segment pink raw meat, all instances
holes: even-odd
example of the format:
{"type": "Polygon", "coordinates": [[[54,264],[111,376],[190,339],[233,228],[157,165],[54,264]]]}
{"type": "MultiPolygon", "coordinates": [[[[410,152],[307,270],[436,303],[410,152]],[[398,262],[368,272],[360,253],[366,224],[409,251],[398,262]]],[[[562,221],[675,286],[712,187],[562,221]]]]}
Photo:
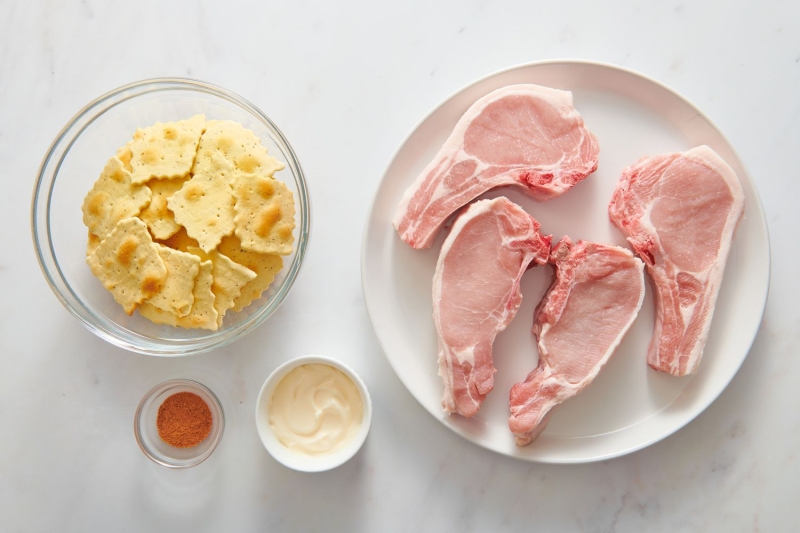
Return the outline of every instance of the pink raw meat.
{"type": "Polygon", "coordinates": [[[469,417],[476,413],[485,397],[493,388],[492,344],[498,332],[504,330],[514,317],[521,303],[520,279],[530,263],[546,264],[550,250],[551,236],[540,236],[538,222],[515,204],[503,197],[475,202],[456,221],[442,248],[433,280],[433,314],[439,342],[439,373],[445,386],[442,404],[445,411],[469,417]]]}
{"type": "Polygon", "coordinates": [[[515,384],[510,391],[510,412],[509,426],[520,446],[528,445],[544,428],[555,408],[565,401],[577,395],[592,382],[611,356],[637,315],[642,303],[645,291],[644,286],[643,263],[629,251],[615,246],[579,241],[573,245],[569,237],[564,237],[553,250],[550,261],[555,265],[555,278],[547,293],[536,309],[533,330],[538,340],[539,366],[529,374],[525,382],[515,384]]]}
{"type": "Polygon", "coordinates": [[[674,153],[644,158],[624,170],[609,206],[609,216],[645,262],[655,293],[656,318],[654,334],[648,352],[648,364],[654,369],[680,376],[695,373],[702,356],[734,232],[744,210],[744,195],[734,171],[708,146],[700,146],[683,153],[674,153]]]}
{"type": "Polygon", "coordinates": [[[583,119],[573,106],[573,100],[570,92],[533,85],[511,85],[497,90],[481,98],[466,111],[434,159],[407,190],[397,210],[393,223],[403,241],[418,249],[429,247],[447,218],[458,209],[488,190],[499,186],[518,185],[537,200],[543,201],[560,195],[596,170],[599,150],[596,139],[584,125],[583,119]]]}

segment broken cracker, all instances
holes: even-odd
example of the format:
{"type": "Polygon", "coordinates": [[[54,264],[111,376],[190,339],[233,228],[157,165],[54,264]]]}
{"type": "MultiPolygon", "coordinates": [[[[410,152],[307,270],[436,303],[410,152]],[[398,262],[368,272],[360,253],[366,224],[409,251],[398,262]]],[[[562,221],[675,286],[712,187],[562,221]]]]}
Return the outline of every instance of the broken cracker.
{"type": "Polygon", "coordinates": [[[167,200],[168,207],[174,213],[175,221],[186,228],[187,234],[198,241],[200,247],[207,252],[216,248],[222,238],[234,232],[234,200],[229,183],[233,173],[232,165],[216,153],[212,158],[210,167],[195,175],[167,200]]]}
{"type": "Polygon", "coordinates": [[[223,238],[218,248],[219,253],[223,254],[235,262],[246,267],[256,273],[256,278],[250,281],[242,287],[240,296],[234,299],[233,311],[240,311],[255,300],[261,297],[262,292],[267,289],[283,266],[283,261],[280,255],[251,252],[243,249],[238,238],[233,235],[223,238]]]}
{"type": "Polygon", "coordinates": [[[191,328],[201,328],[214,331],[218,329],[217,320],[217,312],[214,307],[215,296],[211,289],[213,282],[213,266],[211,261],[200,262],[200,267],[193,291],[194,302],[190,312],[185,316],[179,317],[169,312],[164,311],[146,302],[138,308],[141,315],[156,324],[166,324],[178,327],[191,328]]]}
{"type": "Polygon", "coordinates": [[[205,127],[205,115],[196,115],[190,119],[165,123],[157,123],[153,126],[143,129],[138,129],[130,146],[132,157],[130,162],[132,169],[132,183],[143,183],[148,181],[152,178],[177,178],[187,175],[192,168],[200,139],[205,127]]]}
{"type": "Polygon", "coordinates": [[[150,189],[141,185],[134,185],[131,181],[131,174],[126,170],[120,159],[115,156],[108,161],[101,174],[85,198],[82,207],[84,224],[88,227],[90,232],[102,239],[112,232],[120,220],[139,215],[142,208],[150,202],[151,194],[150,189]]]}
{"type": "Polygon", "coordinates": [[[167,202],[168,198],[178,191],[189,178],[188,175],[181,178],[169,179],[152,179],[145,184],[151,191],[151,201],[141,212],[139,216],[147,225],[155,239],[160,240],[167,239],[179,231],[181,227],[175,220],[172,212],[168,209],[167,202]]]}
{"type": "Polygon", "coordinates": [[[220,326],[227,310],[233,308],[235,300],[240,296],[242,287],[257,277],[256,273],[245,266],[237,263],[215,250],[207,254],[201,249],[197,247],[190,247],[189,252],[195,254],[202,260],[211,260],[213,265],[213,275],[214,281],[212,287],[215,297],[215,308],[218,313],[217,321],[220,326]]]}
{"type": "Polygon", "coordinates": [[[115,155],[123,164],[124,168],[129,172],[132,172],[133,170],[130,163],[132,158],[131,145],[134,141],[130,141],[125,145],[118,149],[115,155]]]}
{"type": "Polygon", "coordinates": [[[123,308],[127,314],[131,315],[139,304],[159,291],[167,278],[167,269],[159,254],[157,245],[153,242],[145,224],[137,218],[132,217],[120,221],[109,235],[102,241],[94,252],[87,258],[87,262],[94,274],[112,294],[114,298],[123,308]]]}
{"type": "Polygon", "coordinates": [[[237,173],[231,184],[235,201],[234,210],[235,233],[245,250],[266,254],[290,255],[292,251],[295,208],[292,193],[283,182],[274,179],[253,174],[237,173]]]}
{"type": "Polygon", "coordinates": [[[161,240],[157,240],[158,243],[171,248],[184,252],[188,252],[188,247],[198,247],[199,243],[188,235],[185,228],[180,227],[179,231],[167,239],[161,240]]]}
{"type": "Polygon", "coordinates": [[[176,250],[156,243],[159,253],[167,269],[167,275],[164,283],[159,291],[144,302],[164,311],[172,313],[180,317],[186,316],[191,310],[194,299],[193,294],[196,279],[198,275],[201,261],[197,255],[176,250]]]}
{"type": "Polygon", "coordinates": [[[102,240],[100,238],[89,231],[88,234],[87,250],[86,253],[87,257],[91,255],[97,248],[102,240]]]}
{"type": "Polygon", "coordinates": [[[224,158],[238,171],[257,174],[264,177],[270,177],[276,172],[283,169],[285,165],[269,155],[266,148],[262,146],[259,138],[250,130],[246,129],[240,124],[232,121],[217,121],[207,126],[199,144],[192,172],[196,174],[207,170],[215,166],[212,161],[213,155],[218,155],[224,158]]]}

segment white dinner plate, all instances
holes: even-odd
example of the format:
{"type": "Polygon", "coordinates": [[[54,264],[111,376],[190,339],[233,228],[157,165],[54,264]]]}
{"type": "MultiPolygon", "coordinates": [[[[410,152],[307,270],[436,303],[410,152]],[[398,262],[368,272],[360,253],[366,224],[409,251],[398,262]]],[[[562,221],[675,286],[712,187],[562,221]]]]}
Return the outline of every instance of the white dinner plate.
{"type": "Polygon", "coordinates": [[[511,68],[483,79],[457,92],[424,118],[403,143],[385,173],[375,197],[365,231],[362,252],[362,280],[365,299],[374,330],[392,367],[408,390],[434,417],[463,437],[490,450],[521,459],[553,463],[572,463],[602,460],[638,450],[670,435],[701,413],[726,388],[747,355],[759,327],[768,292],[770,255],[767,228],[762,206],[751,179],[732,146],[704,113],[668,87],[635,72],[612,65],[581,61],[546,61],[511,68]],[[439,149],[464,111],[479,98],[500,87],[528,82],[573,91],[575,106],[600,143],[599,169],[561,197],[540,204],[515,188],[494,189],[482,197],[508,196],[540,221],[543,233],[552,233],[555,244],[562,236],[628,246],[622,234],[608,221],[607,206],[622,169],[647,155],[684,150],[707,143],[735,170],[745,192],[745,214],[737,230],[720,292],[703,360],[695,376],[678,378],[649,369],[645,359],[655,320],[652,295],[649,287],[641,312],[607,366],[583,393],[565,403],[554,413],[544,432],[529,447],[517,447],[507,425],[509,389],[537,366],[537,347],[531,330],[534,309],[551,282],[552,270],[550,266],[533,268],[522,277],[523,302],[515,319],[494,342],[495,386],[474,419],[446,415],[441,408],[442,383],[437,375],[437,341],[432,316],[431,285],[439,251],[447,230],[442,231],[430,249],[416,251],[401,241],[390,222],[403,193],[439,149]]]}

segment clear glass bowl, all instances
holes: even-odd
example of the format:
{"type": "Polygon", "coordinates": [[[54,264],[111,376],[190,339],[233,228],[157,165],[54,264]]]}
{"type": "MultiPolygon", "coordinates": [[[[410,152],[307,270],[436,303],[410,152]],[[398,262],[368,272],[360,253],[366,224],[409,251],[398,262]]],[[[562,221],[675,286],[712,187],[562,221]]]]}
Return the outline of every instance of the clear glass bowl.
{"type": "Polygon", "coordinates": [[[134,432],[138,445],[148,458],[161,465],[170,468],[187,468],[195,466],[206,460],[216,448],[223,435],[225,423],[224,411],[217,397],[205,386],[192,380],[176,379],[159,384],[148,392],[141,401],[136,412],[134,422],[134,432]],[[189,392],[199,395],[210,409],[212,417],[212,427],[207,437],[197,445],[189,448],[178,448],[165,443],[158,434],[157,423],[158,410],[164,401],[172,395],[181,392],[189,392]]]}
{"type": "Polygon", "coordinates": [[[185,79],[151,79],[130,84],[105,94],[89,104],[74,117],[57,136],[43,160],[35,187],[32,204],[32,229],[34,245],[41,268],[52,290],[67,309],[92,332],[115,345],[139,353],[164,356],[177,356],[204,352],[227,344],[247,333],[267,319],[286,297],[300,269],[308,242],[310,222],[310,207],[304,175],[296,155],[285,137],[271,120],[251,103],[224,89],[200,81],[185,79]],[[82,221],[81,204],[109,158],[129,140],[138,127],[146,127],[156,123],[184,119],[202,113],[208,119],[235,120],[254,132],[271,154],[287,166],[274,177],[283,181],[294,194],[296,207],[295,247],[292,254],[284,257],[284,266],[269,289],[248,307],[239,312],[228,312],[221,327],[216,331],[186,329],[154,324],[135,313],[129,317],[91,272],[85,261],[87,230],[82,221]]]}

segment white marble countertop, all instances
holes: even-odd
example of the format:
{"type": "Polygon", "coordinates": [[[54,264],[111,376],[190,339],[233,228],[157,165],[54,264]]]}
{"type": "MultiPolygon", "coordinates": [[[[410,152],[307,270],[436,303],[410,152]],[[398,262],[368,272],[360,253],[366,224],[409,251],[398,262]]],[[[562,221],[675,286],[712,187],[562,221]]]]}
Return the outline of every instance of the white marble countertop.
{"type": "Polygon", "coordinates": [[[512,531],[792,531],[800,517],[800,462],[797,458],[800,296],[797,280],[800,183],[796,178],[800,125],[800,2],[771,2],[745,7],[724,2],[606,3],[461,2],[335,3],[55,2],[0,1],[0,166],[4,190],[0,197],[0,354],[0,519],[3,531],[512,531]],[[372,332],[363,301],[359,270],[362,227],[381,174],[399,143],[424,114],[459,87],[503,67],[546,58],[596,59],[632,68],[665,82],[706,111],[736,147],[758,188],[767,214],[772,244],[772,283],[763,325],[747,360],[729,387],[700,417],[666,440],[628,456],[598,463],[570,466],[532,464],[503,457],[466,442],[433,419],[404,388],[387,363],[372,332]],[[308,177],[315,217],[308,256],[291,297],[265,325],[229,347],[191,358],[161,359],[134,354],[112,347],[83,328],[54,298],[35,261],[28,224],[31,192],[40,160],[57,132],[78,109],[100,94],[128,82],[158,76],[188,76],[213,82],[243,95],[271,116],[293,143],[308,177]],[[363,450],[345,466],[323,474],[302,474],[284,468],[267,454],[256,435],[252,412],[259,387],[272,369],[292,357],[315,353],[331,354],[355,367],[371,389],[375,410],[371,434],[363,450]],[[170,377],[194,377],[220,394],[228,421],[221,446],[205,464],[187,471],[169,471],[150,462],[139,450],[132,435],[133,413],[140,398],[152,385],[170,377]]]}

